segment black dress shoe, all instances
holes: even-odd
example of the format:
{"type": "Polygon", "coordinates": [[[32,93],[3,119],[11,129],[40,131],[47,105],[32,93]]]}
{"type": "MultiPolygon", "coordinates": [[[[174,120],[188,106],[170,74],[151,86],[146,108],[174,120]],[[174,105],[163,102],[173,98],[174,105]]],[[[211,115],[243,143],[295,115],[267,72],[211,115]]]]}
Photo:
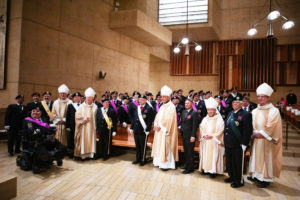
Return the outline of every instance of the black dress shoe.
{"type": "Polygon", "coordinates": [[[181,164],[180,169],[185,169],[186,167],[186,165],[182,165],[181,164]]]}
{"type": "Polygon", "coordinates": [[[144,166],[146,163],[142,161],[142,163],[141,161],[139,165],[141,166],[144,166]]]}
{"type": "Polygon", "coordinates": [[[255,178],[250,177],[252,176],[248,176],[247,179],[248,180],[252,182],[254,182],[258,180],[255,178]]]}
{"type": "Polygon", "coordinates": [[[244,184],[239,183],[235,183],[235,182],[231,184],[231,187],[234,188],[238,188],[244,186],[244,184]]]}
{"type": "Polygon", "coordinates": [[[184,174],[188,174],[193,172],[194,171],[189,171],[185,170],[181,173],[184,174]]]}
{"type": "Polygon", "coordinates": [[[210,174],[210,178],[216,178],[217,176],[217,174],[210,174]]]}
{"type": "Polygon", "coordinates": [[[168,171],[170,169],[163,169],[163,168],[160,170],[164,171],[168,171]]]}
{"type": "Polygon", "coordinates": [[[9,152],[8,154],[10,157],[14,156],[14,153],[13,152],[9,152]]]}
{"type": "Polygon", "coordinates": [[[265,188],[269,186],[270,183],[268,182],[263,181],[259,181],[257,185],[257,187],[261,188],[265,188]]]}
{"type": "Polygon", "coordinates": [[[134,164],[139,164],[141,162],[136,160],[131,163],[133,164],[136,165],[134,164]]]}
{"type": "Polygon", "coordinates": [[[225,184],[226,183],[230,183],[234,181],[229,177],[229,178],[224,179],[225,184]]]}
{"type": "Polygon", "coordinates": [[[201,171],[200,174],[203,175],[207,175],[210,174],[203,171],[201,171]]]}

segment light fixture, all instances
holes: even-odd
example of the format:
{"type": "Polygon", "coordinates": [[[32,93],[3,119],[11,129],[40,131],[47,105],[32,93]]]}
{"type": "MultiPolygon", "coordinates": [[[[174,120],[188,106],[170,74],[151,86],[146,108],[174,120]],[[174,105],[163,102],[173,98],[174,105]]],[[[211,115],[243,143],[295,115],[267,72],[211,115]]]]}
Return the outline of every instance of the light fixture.
{"type": "Polygon", "coordinates": [[[248,30],[247,34],[250,36],[256,35],[257,33],[257,31],[256,26],[260,23],[265,19],[267,18],[268,22],[267,37],[273,37],[274,33],[273,32],[273,22],[274,20],[279,18],[280,17],[285,21],[283,25],[282,24],[282,29],[289,29],[293,27],[295,25],[293,21],[289,20],[278,11],[276,10],[272,10],[272,0],[270,0],[269,7],[269,14],[261,19],[248,30]]]}
{"type": "Polygon", "coordinates": [[[274,20],[278,18],[279,16],[280,18],[280,12],[276,10],[271,12],[268,14],[268,20],[274,20]]]}
{"type": "Polygon", "coordinates": [[[294,27],[294,22],[289,20],[290,21],[286,21],[282,26],[283,29],[289,29],[293,27],[294,27]]]}
{"type": "Polygon", "coordinates": [[[185,37],[183,37],[181,41],[178,44],[173,50],[173,52],[177,54],[178,53],[180,52],[180,48],[183,47],[185,47],[185,55],[188,56],[189,56],[189,48],[190,46],[194,46],[195,47],[195,51],[200,51],[202,50],[202,46],[198,44],[198,43],[194,41],[191,44],[188,37],[188,0],[187,1],[187,11],[186,22],[185,37]]]}

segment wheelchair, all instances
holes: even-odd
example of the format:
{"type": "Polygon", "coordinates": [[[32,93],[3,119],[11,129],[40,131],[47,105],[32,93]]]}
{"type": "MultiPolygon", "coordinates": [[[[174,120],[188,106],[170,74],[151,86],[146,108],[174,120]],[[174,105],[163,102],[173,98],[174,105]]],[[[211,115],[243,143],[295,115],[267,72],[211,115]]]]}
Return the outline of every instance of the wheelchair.
{"type": "Polygon", "coordinates": [[[26,171],[28,170],[32,170],[34,174],[40,173],[43,170],[50,167],[55,160],[58,166],[62,166],[63,162],[62,160],[66,152],[66,147],[56,140],[53,133],[42,133],[36,130],[33,133],[34,137],[30,136],[24,136],[23,134],[23,139],[22,143],[23,149],[21,154],[16,159],[16,163],[21,169],[26,171]]]}

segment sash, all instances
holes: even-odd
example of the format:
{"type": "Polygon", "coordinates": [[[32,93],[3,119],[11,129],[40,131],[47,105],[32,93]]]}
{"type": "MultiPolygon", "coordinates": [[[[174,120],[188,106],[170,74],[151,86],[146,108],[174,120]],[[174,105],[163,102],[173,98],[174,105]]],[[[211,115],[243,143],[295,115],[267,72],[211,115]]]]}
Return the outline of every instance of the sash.
{"type": "Polygon", "coordinates": [[[139,105],[138,108],[138,113],[139,121],[140,121],[142,126],[143,126],[145,133],[146,131],[146,129],[147,127],[142,115],[141,110],[139,105]]]}
{"type": "Polygon", "coordinates": [[[72,104],[76,111],[78,110],[79,106],[78,107],[77,103],[72,103],[72,104]]]}
{"type": "Polygon", "coordinates": [[[100,104],[103,105],[102,101],[99,101],[100,104]]]}
{"type": "Polygon", "coordinates": [[[126,113],[128,114],[128,112],[129,112],[127,107],[123,104],[122,106],[126,113]]]}
{"type": "Polygon", "coordinates": [[[195,104],[194,102],[192,105],[193,110],[196,112],[197,112],[199,120],[201,119],[201,115],[199,114],[195,104]]]}
{"type": "Polygon", "coordinates": [[[223,107],[227,107],[227,105],[223,99],[221,102],[223,107]]]}
{"type": "Polygon", "coordinates": [[[140,105],[135,101],[132,102],[138,107],[140,105]]]}
{"type": "Polygon", "coordinates": [[[42,105],[47,113],[48,117],[49,115],[50,121],[52,121],[54,117],[53,116],[52,112],[50,111],[48,106],[45,101],[41,101],[42,105]]]}
{"type": "Polygon", "coordinates": [[[113,100],[110,100],[110,102],[113,108],[116,113],[116,115],[118,115],[118,111],[116,106],[113,100]]]}
{"type": "Polygon", "coordinates": [[[178,126],[180,122],[180,118],[178,114],[179,113],[176,113],[177,120],[177,124],[178,126]]]}
{"type": "Polygon", "coordinates": [[[147,103],[152,109],[153,107],[150,101],[147,101],[147,103]]]}
{"type": "Polygon", "coordinates": [[[192,107],[194,111],[198,112],[198,111],[195,104],[193,103],[192,107]]]}
{"type": "Polygon", "coordinates": [[[50,129],[50,126],[48,124],[38,120],[33,119],[29,117],[26,117],[25,120],[30,121],[39,125],[48,129],[50,129]]]}
{"type": "Polygon", "coordinates": [[[230,125],[232,130],[234,133],[236,137],[239,141],[241,143],[242,143],[241,134],[235,123],[234,117],[233,114],[234,112],[232,111],[228,120],[229,120],[230,125]]]}
{"type": "Polygon", "coordinates": [[[156,111],[159,112],[159,103],[156,102],[156,111]]]}
{"type": "Polygon", "coordinates": [[[101,109],[101,110],[105,120],[106,121],[108,130],[110,130],[112,127],[112,122],[110,118],[109,118],[104,110],[103,106],[101,109]]]}

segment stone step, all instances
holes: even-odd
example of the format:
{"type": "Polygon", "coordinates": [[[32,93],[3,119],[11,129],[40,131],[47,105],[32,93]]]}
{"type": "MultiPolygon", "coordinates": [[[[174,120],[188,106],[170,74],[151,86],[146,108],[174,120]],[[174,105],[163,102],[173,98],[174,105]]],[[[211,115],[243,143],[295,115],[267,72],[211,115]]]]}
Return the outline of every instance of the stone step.
{"type": "Polygon", "coordinates": [[[282,161],[283,163],[283,169],[285,170],[292,171],[296,171],[300,172],[300,158],[298,157],[283,157],[282,161]]]}

